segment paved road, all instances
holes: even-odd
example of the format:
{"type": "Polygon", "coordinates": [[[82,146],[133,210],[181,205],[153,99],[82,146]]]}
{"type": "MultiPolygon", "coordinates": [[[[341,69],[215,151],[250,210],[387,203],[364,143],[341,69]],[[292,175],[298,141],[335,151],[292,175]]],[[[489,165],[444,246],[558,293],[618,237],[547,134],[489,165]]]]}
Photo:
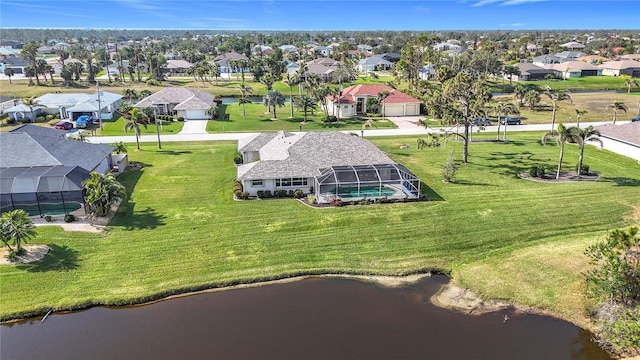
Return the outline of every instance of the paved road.
{"type": "MultiPolygon", "coordinates": [[[[206,125],[207,121],[192,121],[185,122],[185,126],[182,131],[177,134],[167,135],[161,135],[161,142],[213,141],[220,140],[236,140],[257,134],[255,132],[245,133],[206,133],[206,125]]],[[[364,134],[365,137],[411,135],[411,136],[422,135],[432,133],[441,133],[444,131],[455,131],[455,127],[424,128],[419,126],[415,123],[411,126],[414,117],[408,120],[404,118],[400,120],[393,119],[394,123],[398,121],[403,125],[396,129],[377,129],[360,131],[358,130],[345,130],[344,133],[351,133],[364,134]]],[[[89,142],[94,143],[105,143],[110,144],[121,141],[127,143],[131,143],[135,142],[135,136],[131,135],[124,136],[94,136],[88,138],[89,142]]],[[[546,131],[550,130],[550,124],[541,124],[537,125],[514,125],[508,126],[508,132],[531,131],[546,131]]],[[[157,142],[157,135],[142,135],[139,142],[157,142]]],[[[610,122],[596,122],[592,123],[580,123],[581,127],[585,127],[589,125],[595,126],[605,124],[610,122]]],[[[491,133],[497,133],[497,126],[489,126],[482,132],[491,133]]],[[[571,126],[576,125],[568,122],[565,126],[571,126]]],[[[621,120],[620,124],[627,123],[621,120]]],[[[478,131],[475,127],[473,131],[478,131]]]]}

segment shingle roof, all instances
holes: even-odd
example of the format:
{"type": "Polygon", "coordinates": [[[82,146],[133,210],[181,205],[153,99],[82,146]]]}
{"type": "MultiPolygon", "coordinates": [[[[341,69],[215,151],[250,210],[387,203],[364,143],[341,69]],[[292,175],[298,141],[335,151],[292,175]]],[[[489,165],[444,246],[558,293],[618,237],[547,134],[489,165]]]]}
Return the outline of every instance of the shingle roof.
{"type": "Polygon", "coordinates": [[[183,60],[167,60],[166,68],[169,69],[186,69],[192,66],[193,64],[187,61],[183,60]]]}
{"type": "Polygon", "coordinates": [[[175,109],[179,110],[190,109],[206,109],[214,104],[215,97],[208,93],[201,91],[196,91],[183,87],[169,87],[161,90],[143,99],[134,105],[134,107],[139,108],[150,107],[157,104],[176,104],[175,109]]]}
{"type": "Polygon", "coordinates": [[[92,171],[113,151],[113,147],[105,144],[93,144],[65,138],[66,131],[26,124],[6,133],[0,133],[0,152],[2,156],[0,160],[0,167],[24,167],[65,165],[66,166],[79,166],[88,171],[92,171]]]}
{"type": "Polygon", "coordinates": [[[601,133],[602,136],[624,141],[640,146],[640,122],[631,122],[623,125],[615,124],[607,124],[594,127],[601,133]]]}
{"type": "Polygon", "coordinates": [[[597,66],[600,68],[607,69],[612,69],[619,70],[631,68],[640,68],[640,63],[639,61],[629,60],[623,60],[619,61],[608,61],[597,66]]]}
{"type": "Polygon", "coordinates": [[[592,64],[581,61],[569,61],[558,64],[549,64],[544,67],[548,69],[552,69],[557,71],[576,70],[581,70],[579,71],[588,70],[599,70],[599,68],[592,64]]]}
{"type": "MultiPolygon", "coordinates": [[[[380,92],[389,91],[389,96],[383,101],[387,104],[402,103],[420,103],[420,100],[414,98],[406,94],[387,85],[381,84],[362,84],[351,86],[343,90],[342,96],[340,99],[340,103],[354,103],[354,96],[362,96],[377,97],[380,92]]],[[[332,99],[334,103],[338,102],[337,96],[332,99]]]]}
{"type": "MultiPolygon", "coordinates": [[[[319,169],[339,165],[356,165],[390,163],[396,163],[370,142],[363,138],[333,131],[324,131],[295,134],[279,132],[260,149],[260,161],[239,165],[237,178],[242,180],[251,179],[264,179],[286,177],[313,177],[319,175],[319,169]]],[[[255,141],[259,136],[251,138],[255,141]]]]}

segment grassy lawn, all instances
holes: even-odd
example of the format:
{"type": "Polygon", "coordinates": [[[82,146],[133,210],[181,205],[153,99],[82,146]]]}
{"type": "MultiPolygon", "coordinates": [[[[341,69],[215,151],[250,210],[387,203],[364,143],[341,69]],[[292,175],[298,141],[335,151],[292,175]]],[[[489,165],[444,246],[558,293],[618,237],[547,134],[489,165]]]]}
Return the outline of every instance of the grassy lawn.
{"type": "MultiPolygon", "coordinates": [[[[209,121],[207,125],[207,131],[212,133],[219,132],[245,132],[268,131],[277,131],[281,130],[290,131],[298,131],[301,125],[304,131],[333,129],[348,130],[361,130],[366,120],[361,118],[341,119],[340,124],[329,127],[325,127],[322,122],[325,115],[324,110],[320,107],[314,111],[313,117],[308,111],[307,116],[307,124],[300,124],[304,121],[304,116],[303,112],[294,109],[294,118],[290,118],[291,111],[290,103],[286,103],[283,107],[278,107],[276,111],[278,120],[272,120],[274,114],[266,112],[266,107],[261,104],[255,103],[245,105],[246,118],[243,120],[242,111],[242,106],[237,104],[223,104],[218,111],[227,115],[230,120],[209,121]]],[[[376,118],[374,121],[378,129],[394,128],[398,127],[389,120],[376,118]]]]}
{"type": "MultiPolygon", "coordinates": [[[[134,130],[125,131],[124,128],[127,122],[123,117],[117,117],[116,119],[103,121],[103,130],[99,130],[99,125],[93,125],[98,135],[107,136],[135,135],[134,130]]],[[[184,124],[184,122],[167,122],[163,121],[161,126],[159,126],[160,134],[176,134],[181,131],[184,124]]],[[[152,135],[156,134],[156,128],[155,124],[148,124],[146,128],[143,126],[140,127],[141,135],[152,135]]]]}
{"type": "MultiPolygon", "coordinates": [[[[336,272],[398,274],[433,268],[452,273],[454,280],[491,297],[508,299],[549,310],[578,323],[585,323],[581,300],[583,282],[579,273],[586,263],[581,251],[593,240],[604,237],[607,230],[640,222],[640,171],[635,161],[590,147],[585,150],[585,162],[602,175],[599,182],[548,184],[519,179],[515,175],[538,163],[553,167],[559,148],[539,145],[540,133],[511,133],[511,143],[471,143],[470,163],[461,167],[455,184],[443,184],[439,169],[451,149],[460,157],[461,144],[451,141],[438,148],[416,150],[414,137],[376,138],[371,141],[414,172],[424,181],[423,190],[433,202],[344,207],[320,210],[309,208],[294,200],[234,201],[230,192],[235,173],[233,162],[236,144],[231,142],[201,143],[167,143],[158,151],[152,143],[143,144],[142,151],[130,153],[131,160],[147,164],[142,170],[121,175],[118,179],[127,187],[129,195],[104,234],[66,232],[55,226],[38,228],[38,237],[29,242],[49,244],[52,249],[44,260],[28,265],[0,267],[0,315],[1,319],[100,304],[127,304],[170,294],[209,287],[307,273],[336,272]],[[398,147],[405,142],[412,146],[404,151],[398,147]]],[[[578,157],[576,146],[567,145],[565,159],[567,167],[573,167],[578,157]]]]}

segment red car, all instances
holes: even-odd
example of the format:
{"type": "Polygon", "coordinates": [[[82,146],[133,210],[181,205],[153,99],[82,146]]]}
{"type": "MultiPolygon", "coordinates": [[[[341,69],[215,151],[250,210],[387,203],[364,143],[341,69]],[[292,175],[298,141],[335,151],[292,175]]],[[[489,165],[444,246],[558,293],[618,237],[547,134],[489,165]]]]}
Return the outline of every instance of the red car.
{"type": "Polygon", "coordinates": [[[66,121],[61,121],[57,123],[56,123],[55,127],[56,129],[65,130],[69,130],[73,128],[73,123],[66,121]]]}

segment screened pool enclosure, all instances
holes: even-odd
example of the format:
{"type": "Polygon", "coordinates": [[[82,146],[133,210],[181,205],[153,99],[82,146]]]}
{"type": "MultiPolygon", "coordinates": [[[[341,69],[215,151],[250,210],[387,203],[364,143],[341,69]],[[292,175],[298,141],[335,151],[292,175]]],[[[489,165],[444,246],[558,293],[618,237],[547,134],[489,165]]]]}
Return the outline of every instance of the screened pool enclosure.
{"type": "Polygon", "coordinates": [[[42,167],[0,168],[0,188],[1,212],[17,209],[23,209],[32,216],[37,215],[51,215],[68,214],[84,208],[84,201],[82,181],[90,176],[89,172],[77,166],[48,166],[42,167]]]}
{"type": "Polygon", "coordinates": [[[420,197],[420,180],[404,166],[397,164],[353,165],[334,166],[320,169],[320,176],[315,177],[315,195],[318,203],[327,203],[337,199],[344,201],[385,198],[390,199],[412,199],[420,197]]]}

